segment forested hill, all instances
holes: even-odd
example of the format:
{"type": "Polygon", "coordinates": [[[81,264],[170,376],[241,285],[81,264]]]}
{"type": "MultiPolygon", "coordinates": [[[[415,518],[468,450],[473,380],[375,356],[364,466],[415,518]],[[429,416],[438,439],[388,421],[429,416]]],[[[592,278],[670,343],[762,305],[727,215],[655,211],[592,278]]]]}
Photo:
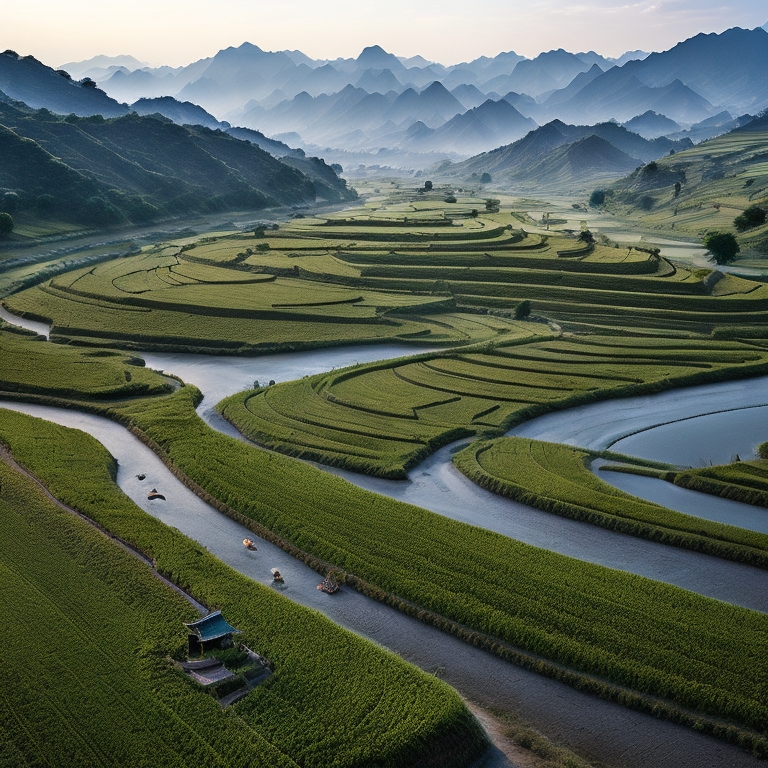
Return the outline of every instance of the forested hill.
{"type": "Polygon", "coordinates": [[[145,117],[132,114],[117,118],[58,116],[46,110],[35,110],[0,96],[0,198],[11,194],[14,209],[100,227],[129,222],[138,223],[168,216],[227,210],[256,210],[275,205],[303,205],[322,199],[337,202],[357,197],[322,160],[312,160],[311,174],[282,162],[253,144],[201,126],[180,126],[157,116],[145,117]]]}
{"type": "Polygon", "coordinates": [[[95,82],[88,78],[78,82],[73,80],[68,73],[62,70],[55,71],[32,56],[19,56],[15,51],[7,50],[0,54],[0,90],[12,98],[22,101],[34,108],[45,107],[61,114],[72,113],[83,116],[98,114],[108,117],[115,117],[129,113],[127,105],[119,103],[97,87],[95,82]]]}

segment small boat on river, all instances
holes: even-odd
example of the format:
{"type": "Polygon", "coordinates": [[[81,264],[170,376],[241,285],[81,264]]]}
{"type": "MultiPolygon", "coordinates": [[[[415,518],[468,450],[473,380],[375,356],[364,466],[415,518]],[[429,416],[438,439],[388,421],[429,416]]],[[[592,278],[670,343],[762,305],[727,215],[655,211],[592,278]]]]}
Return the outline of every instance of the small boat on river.
{"type": "Polygon", "coordinates": [[[273,581],[276,583],[284,583],[284,579],[277,568],[271,568],[271,572],[273,576],[273,581]]]}
{"type": "Polygon", "coordinates": [[[247,538],[242,541],[245,548],[250,551],[257,551],[257,548],[255,544],[251,539],[247,538]]]}
{"type": "Polygon", "coordinates": [[[328,574],[316,588],[328,594],[333,594],[339,590],[339,585],[335,578],[334,578],[333,574],[328,574]]]}
{"type": "Polygon", "coordinates": [[[158,492],[156,488],[152,488],[148,495],[148,500],[166,500],[165,496],[158,492]]]}

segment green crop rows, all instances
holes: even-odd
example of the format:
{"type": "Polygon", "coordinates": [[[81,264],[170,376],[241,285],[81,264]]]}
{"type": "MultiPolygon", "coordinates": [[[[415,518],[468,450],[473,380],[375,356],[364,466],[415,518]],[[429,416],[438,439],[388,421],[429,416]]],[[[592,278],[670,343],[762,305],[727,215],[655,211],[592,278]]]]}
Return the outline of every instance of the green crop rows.
{"type": "Polygon", "coordinates": [[[360,588],[384,600],[389,593],[454,622],[568,666],[694,709],[731,718],[761,730],[768,722],[768,709],[760,691],[766,683],[766,616],[707,599],[684,590],[547,552],[362,490],[293,459],[261,451],[209,429],[193,411],[197,391],[187,387],[171,397],[120,407],[115,414],[155,446],[170,464],[239,519],[249,520],[301,550],[343,569],[360,588]]]}
{"type": "Polygon", "coordinates": [[[444,204],[441,200],[401,201],[396,198],[322,219],[297,219],[276,231],[260,234],[232,233],[180,240],[146,248],[140,254],[59,275],[5,299],[11,311],[52,321],[56,340],[127,346],[140,342],[144,348],[252,352],[322,345],[413,338],[442,345],[488,340],[506,331],[503,324],[520,301],[530,300],[536,313],[576,328],[634,325],[638,329],[674,329],[697,333],[738,326],[762,335],[768,313],[768,287],[746,279],[705,280],[706,273],[675,266],[645,250],[589,244],[558,234],[528,234],[510,212],[470,217],[469,210],[444,204]],[[456,327],[452,318],[497,313],[496,329],[478,325],[469,329],[456,327]]]}
{"type": "MultiPolygon", "coordinates": [[[[354,367],[235,395],[220,410],[249,437],[280,452],[387,477],[397,477],[438,447],[461,436],[494,437],[526,418],[583,402],[768,372],[768,287],[755,281],[682,268],[646,250],[586,244],[567,234],[525,232],[531,221],[509,212],[472,214],[483,201],[463,198],[454,206],[399,190],[357,208],[322,218],[297,218],[275,230],[193,237],[157,244],[128,257],[37,278],[25,269],[0,285],[30,286],[3,299],[11,311],[52,322],[54,346],[0,330],[0,390],[53,403],[66,399],[122,422],[156,450],[179,477],[215,506],[319,569],[326,563],[342,569],[349,585],[516,662],[610,697],[703,727],[767,754],[768,617],[644,579],[569,559],[357,489],[308,465],[231,439],[209,429],[193,412],[200,393],[188,386],[167,397],[135,398],[168,391],[167,381],[103,347],[253,354],[326,345],[412,340],[461,349],[354,367]],[[533,317],[527,322],[513,318],[520,301],[530,300],[533,317]],[[660,697],[649,706],[638,694],[660,697]]],[[[442,741],[446,766],[468,760],[481,741],[463,706],[445,689],[333,627],[230,571],[176,532],[137,512],[108,479],[109,460],[88,441],[2,415],[0,436],[57,495],[154,558],[160,570],[211,606],[221,607],[279,670],[268,684],[242,701],[215,737],[221,745],[242,727],[276,751],[272,764],[407,765],[442,741]],[[328,701],[335,701],[345,717],[328,720],[328,701]]],[[[766,567],[766,536],[674,513],[608,489],[584,468],[585,454],[567,448],[503,441],[469,447],[456,461],[477,482],[548,510],[628,533],[766,567]]],[[[751,465],[686,474],[685,481],[764,491],[751,465]]],[[[61,688],[41,710],[40,732],[59,733],[61,688]]],[[[159,670],[158,642],[174,650],[162,630],[133,673],[159,670]]],[[[187,695],[173,727],[197,722],[197,706],[187,695]]],[[[156,692],[172,710],[182,689],[174,677],[156,692]]],[[[44,553],[23,544],[38,573],[46,574],[44,553]]],[[[85,590],[75,611],[85,617],[96,593],[85,590]]],[[[28,682],[36,702],[23,712],[31,719],[44,687],[28,682]]],[[[98,630],[108,647],[119,621],[98,630]]],[[[17,730],[4,749],[24,749],[17,730]]],[[[102,617],[114,598],[106,590],[102,617]]]]}
{"type": "Polygon", "coordinates": [[[89,351],[55,346],[36,340],[34,335],[12,332],[0,324],[0,391],[36,394],[54,394],[58,396],[91,399],[119,398],[158,394],[171,391],[172,387],[160,374],[146,369],[140,359],[128,357],[122,353],[107,350],[89,351]]]}
{"type": "Polygon", "coordinates": [[[86,434],[0,409],[0,438],[56,495],[154,559],[158,569],[206,604],[223,609],[228,619],[243,630],[243,641],[274,663],[274,675],[224,714],[216,701],[173,670],[166,658],[182,654],[187,635],[182,623],[198,616],[188,603],[154,577],[148,567],[81,520],[54,507],[35,485],[0,462],[0,562],[5,610],[4,694],[0,703],[0,752],[14,765],[93,766],[102,765],[203,766],[411,766],[428,757],[443,765],[466,766],[484,747],[483,738],[458,696],[442,682],[221,564],[198,545],[138,509],[113,483],[114,462],[104,449],[86,434]]]}
{"type": "Polygon", "coordinates": [[[665,478],[682,487],[758,506],[768,507],[768,461],[764,459],[753,461],[738,461],[728,465],[710,467],[665,473],[665,478]]]}
{"type": "Polygon", "coordinates": [[[768,535],[686,515],[634,497],[603,482],[590,471],[587,464],[595,457],[591,453],[568,446],[512,437],[473,444],[454,456],[455,465],[473,481],[494,492],[553,513],[593,523],[612,529],[728,558],[768,567],[768,535]]]}
{"type": "Polygon", "coordinates": [[[222,413],[251,439],[282,452],[382,476],[397,477],[437,447],[462,435],[499,433],[513,424],[553,408],[613,395],[626,395],[671,385],[708,380],[723,375],[744,375],[768,369],[767,350],[740,342],[645,338],[623,340],[613,337],[587,336],[540,341],[522,338],[515,344],[423,356],[418,361],[394,360],[321,375],[233,396],[221,404],[222,413]]]}

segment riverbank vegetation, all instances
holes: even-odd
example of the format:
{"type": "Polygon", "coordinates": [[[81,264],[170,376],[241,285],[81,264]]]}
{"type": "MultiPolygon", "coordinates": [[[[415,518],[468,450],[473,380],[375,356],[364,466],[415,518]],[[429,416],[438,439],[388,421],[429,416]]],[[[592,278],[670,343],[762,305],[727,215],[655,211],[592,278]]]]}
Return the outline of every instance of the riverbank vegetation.
{"type": "Polygon", "coordinates": [[[220,608],[243,633],[244,642],[271,660],[275,673],[246,697],[223,712],[216,700],[195,688],[169,662],[184,655],[186,635],[182,622],[197,619],[197,611],[176,592],[156,578],[149,567],[85,521],[56,507],[31,480],[0,461],[0,556],[6,608],[4,665],[7,683],[0,705],[0,752],[14,765],[96,766],[122,763],[168,766],[186,764],[276,766],[319,765],[353,766],[468,765],[485,749],[484,736],[456,693],[441,681],[223,565],[196,543],[141,511],[114,485],[115,462],[88,434],[0,409],[0,441],[58,497],[151,558],[159,571],[211,608],[220,608]]]}
{"type": "MultiPolygon", "coordinates": [[[[768,372],[768,347],[734,341],[600,336],[575,336],[538,341],[534,335],[515,340],[410,359],[368,364],[235,395],[220,403],[221,413],[249,438],[278,451],[379,476],[397,478],[438,447],[466,435],[500,435],[514,424],[548,411],[604,398],[658,391],[667,387],[768,372]]],[[[539,328],[546,334],[546,325],[519,323],[520,329],[539,328]]]]}
{"type": "MultiPolygon", "coordinates": [[[[756,506],[768,507],[768,460],[762,459],[750,461],[735,460],[732,464],[685,469],[667,468],[666,470],[654,472],[654,476],[688,489],[756,506]]],[[[631,464],[623,464],[615,468],[621,471],[636,473],[645,471],[631,464]]],[[[761,455],[766,451],[762,445],[760,451],[761,455]]]]}
{"type": "MultiPolygon", "coordinates": [[[[656,541],[768,568],[768,535],[690,516],[632,496],[607,484],[591,472],[588,464],[598,456],[586,450],[524,438],[510,437],[490,441],[476,442],[454,456],[454,463],[459,470],[476,483],[493,492],[552,513],[656,541]]],[[[641,474],[665,477],[669,473],[663,470],[633,465],[630,469],[641,474]]]]}

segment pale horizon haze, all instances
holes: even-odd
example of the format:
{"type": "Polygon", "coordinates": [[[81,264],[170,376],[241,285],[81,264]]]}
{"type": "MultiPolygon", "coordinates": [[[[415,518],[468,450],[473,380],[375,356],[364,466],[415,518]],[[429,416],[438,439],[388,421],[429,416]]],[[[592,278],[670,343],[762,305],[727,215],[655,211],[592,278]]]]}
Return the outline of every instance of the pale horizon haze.
{"type": "Polygon", "coordinates": [[[703,0],[493,0],[480,4],[446,0],[393,0],[380,4],[333,0],[320,3],[295,0],[274,3],[221,0],[216,5],[200,0],[135,0],[129,4],[104,4],[89,0],[31,0],[6,6],[0,37],[0,50],[10,48],[22,55],[32,55],[52,67],[101,55],[129,54],[153,66],[163,65],[180,66],[215,54],[219,50],[248,41],[267,51],[299,50],[317,60],[357,56],[364,47],[376,44],[399,56],[421,56],[447,65],[511,50],[531,58],[546,50],[561,48],[574,52],[592,50],[614,58],[629,50],[662,51],[698,33],[721,32],[731,27],[755,28],[768,22],[768,3],[763,0],[734,0],[725,3],[703,0]]]}

